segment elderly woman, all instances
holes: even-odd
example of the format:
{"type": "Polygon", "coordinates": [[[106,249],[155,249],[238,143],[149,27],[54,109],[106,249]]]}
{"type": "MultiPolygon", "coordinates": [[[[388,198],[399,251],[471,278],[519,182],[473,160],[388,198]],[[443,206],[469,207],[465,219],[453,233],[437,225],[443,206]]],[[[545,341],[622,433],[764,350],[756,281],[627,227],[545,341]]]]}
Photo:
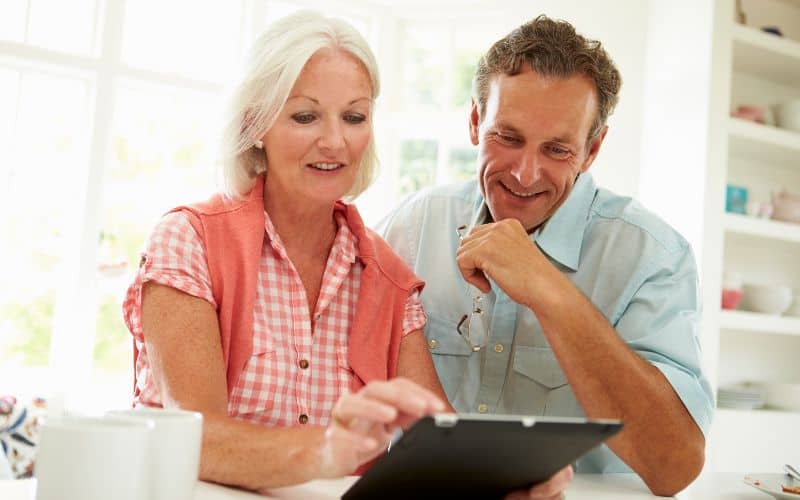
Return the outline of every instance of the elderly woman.
{"type": "Polygon", "coordinates": [[[200,478],[257,490],[351,473],[384,451],[394,427],[406,427],[422,415],[450,409],[440,385],[422,333],[426,318],[418,296],[423,285],[378,236],[366,229],[355,207],[340,200],[354,198],[370,184],[376,163],[373,135],[373,105],[379,89],[376,61],[362,37],[345,22],[303,12],[278,22],[256,41],[241,83],[235,88],[223,151],[226,192],[201,203],[179,207],[167,214],[152,232],[124,305],[125,320],[135,339],[135,404],[200,410],[205,417],[200,478]]]}
{"type": "Polygon", "coordinates": [[[135,282],[130,286],[124,306],[125,320],[135,339],[135,404],[200,410],[205,417],[200,478],[255,489],[347,474],[385,450],[392,428],[406,425],[422,415],[448,409],[421,332],[426,319],[418,296],[422,284],[373,232],[366,229],[355,207],[339,200],[354,198],[370,184],[376,165],[373,137],[373,106],[378,90],[377,65],[364,39],[344,22],[307,13],[281,20],[255,42],[243,79],[234,92],[223,148],[226,192],[201,203],[176,208],[161,220],[149,238],[135,282]]]}

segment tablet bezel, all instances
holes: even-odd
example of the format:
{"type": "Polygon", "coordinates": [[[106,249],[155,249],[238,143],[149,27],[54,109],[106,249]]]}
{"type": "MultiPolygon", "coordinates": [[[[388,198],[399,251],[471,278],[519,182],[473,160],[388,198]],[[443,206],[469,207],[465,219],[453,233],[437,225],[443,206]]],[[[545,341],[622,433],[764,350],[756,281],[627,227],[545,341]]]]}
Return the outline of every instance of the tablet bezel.
{"type": "Polygon", "coordinates": [[[438,414],[419,420],[390,446],[390,451],[379,459],[343,496],[343,500],[407,498],[415,496],[438,496],[443,494],[479,498],[499,498],[511,491],[528,487],[547,478],[565,466],[572,463],[623,428],[618,420],[563,417],[541,417],[514,415],[454,414],[438,414]]]}

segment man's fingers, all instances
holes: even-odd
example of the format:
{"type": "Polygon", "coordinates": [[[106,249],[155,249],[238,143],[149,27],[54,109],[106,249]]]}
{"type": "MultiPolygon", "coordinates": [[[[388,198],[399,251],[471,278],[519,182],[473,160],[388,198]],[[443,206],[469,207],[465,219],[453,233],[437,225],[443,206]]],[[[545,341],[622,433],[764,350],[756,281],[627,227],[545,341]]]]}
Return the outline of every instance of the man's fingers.
{"type": "Polygon", "coordinates": [[[571,466],[567,466],[559,471],[546,481],[532,487],[528,492],[528,498],[537,500],[542,499],[558,498],[567,487],[575,475],[571,466]]]}
{"type": "Polygon", "coordinates": [[[546,481],[538,484],[527,490],[514,491],[506,496],[504,500],[557,500],[565,498],[564,493],[574,476],[574,472],[571,465],[560,470],[546,481]]]}
{"type": "Polygon", "coordinates": [[[491,290],[491,285],[486,275],[477,261],[475,251],[464,247],[460,247],[455,258],[460,272],[466,282],[474,286],[484,293],[489,293],[491,290]]]}

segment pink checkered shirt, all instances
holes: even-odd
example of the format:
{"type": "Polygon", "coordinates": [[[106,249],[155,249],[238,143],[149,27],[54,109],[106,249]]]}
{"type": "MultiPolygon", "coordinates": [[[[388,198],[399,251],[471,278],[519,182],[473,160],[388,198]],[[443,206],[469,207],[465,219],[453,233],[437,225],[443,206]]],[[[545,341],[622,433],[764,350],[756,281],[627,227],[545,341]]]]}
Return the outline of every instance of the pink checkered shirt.
{"type": "MultiPolygon", "coordinates": [[[[352,372],[347,363],[347,340],[357,303],[362,265],[357,258],[357,239],[347,226],[345,216],[339,210],[335,213],[338,231],[327,262],[312,322],[308,315],[308,304],[304,286],[268,216],[265,222],[266,232],[259,265],[257,294],[254,311],[254,334],[252,354],[228,401],[228,414],[240,419],[274,426],[327,425],[334,405],[338,398],[349,389],[352,372]]],[[[138,395],[134,404],[161,405],[161,398],[153,377],[142,332],[141,315],[141,293],[144,282],[153,281],[206,300],[215,307],[203,243],[183,212],[175,212],[164,217],[154,230],[147,242],[142,265],[127,293],[123,306],[124,317],[140,352],[136,364],[138,395]]],[[[426,318],[417,290],[406,301],[403,325],[404,334],[423,328],[426,318]]]]}

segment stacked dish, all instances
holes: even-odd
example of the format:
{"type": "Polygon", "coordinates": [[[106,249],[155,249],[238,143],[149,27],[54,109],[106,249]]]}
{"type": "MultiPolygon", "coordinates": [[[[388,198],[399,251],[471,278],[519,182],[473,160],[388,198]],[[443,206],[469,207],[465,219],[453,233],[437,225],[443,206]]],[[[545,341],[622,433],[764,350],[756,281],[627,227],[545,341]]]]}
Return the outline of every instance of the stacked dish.
{"type": "Polygon", "coordinates": [[[721,408],[746,409],[756,409],[764,407],[766,400],[766,391],[762,388],[753,384],[744,383],[719,388],[717,393],[718,397],[717,406],[721,408]]]}

